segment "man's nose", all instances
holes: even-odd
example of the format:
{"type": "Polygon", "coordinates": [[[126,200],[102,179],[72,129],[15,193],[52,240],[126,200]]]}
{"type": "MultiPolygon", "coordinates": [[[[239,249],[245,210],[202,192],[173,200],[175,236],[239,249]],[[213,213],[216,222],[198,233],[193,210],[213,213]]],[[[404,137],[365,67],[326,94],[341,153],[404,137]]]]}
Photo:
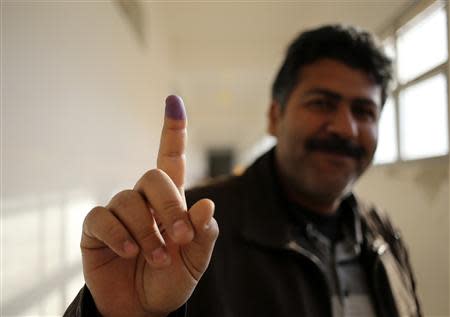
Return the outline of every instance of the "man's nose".
{"type": "Polygon", "coordinates": [[[346,105],[340,105],[337,110],[333,113],[328,126],[328,132],[332,133],[344,138],[349,139],[353,139],[357,137],[358,133],[358,126],[357,121],[354,116],[350,108],[346,105]]]}

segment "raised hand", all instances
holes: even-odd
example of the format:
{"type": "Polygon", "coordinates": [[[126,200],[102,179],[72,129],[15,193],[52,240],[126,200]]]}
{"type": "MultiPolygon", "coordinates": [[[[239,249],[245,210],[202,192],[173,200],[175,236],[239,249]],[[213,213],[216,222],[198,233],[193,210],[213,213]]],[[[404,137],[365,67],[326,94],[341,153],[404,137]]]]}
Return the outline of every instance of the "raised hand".
{"type": "Polygon", "coordinates": [[[97,207],[90,211],[84,222],[81,243],[85,281],[102,316],[166,316],[187,301],[208,264],[218,233],[218,225],[213,217],[214,203],[207,199],[200,200],[187,211],[184,190],[186,131],[187,124],[184,106],[180,97],[170,95],[166,100],[166,109],[157,162],[157,168],[149,171],[143,175],[132,190],[125,190],[115,195],[106,207],[97,207]]]}

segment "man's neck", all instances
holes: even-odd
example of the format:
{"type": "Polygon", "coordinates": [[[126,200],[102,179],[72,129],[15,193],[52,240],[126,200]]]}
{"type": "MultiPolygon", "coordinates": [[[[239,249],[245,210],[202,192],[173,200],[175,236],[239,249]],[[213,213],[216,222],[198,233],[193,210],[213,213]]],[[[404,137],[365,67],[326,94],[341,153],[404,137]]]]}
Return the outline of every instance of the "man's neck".
{"type": "Polygon", "coordinates": [[[339,207],[342,200],[341,198],[337,199],[317,199],[292,190],[289,186],[285,186],[288,184],[283,184],[283,180],[281,180],[284,192],[286,193],[288,199],[293,202],[310,210],[318,213],[319,214],[328,215],[336,213],[339,207]]]}
{"type": "Polygon", "coordinates": [[[283,173],[276,160],[274,160],[276,174],[279,183],[283,192],[288,200],[292,202],[319,214],[326,215],[330,215],[336,213],[343,199],[344,195],[337,196],[331,196],[327,197],[310,195],[301,191],[294,186],[283,173]]]}

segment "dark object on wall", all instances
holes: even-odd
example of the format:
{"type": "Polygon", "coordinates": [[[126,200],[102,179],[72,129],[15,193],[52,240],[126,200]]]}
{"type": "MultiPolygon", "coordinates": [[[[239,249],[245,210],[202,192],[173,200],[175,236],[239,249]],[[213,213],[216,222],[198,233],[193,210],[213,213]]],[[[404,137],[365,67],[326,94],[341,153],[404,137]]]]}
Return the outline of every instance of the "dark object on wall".
{"type": "Polygon", "coordinates": [[[210,149],[208,152],[208,161],[209,171],[208,176],[213,177],[217,177],[217,176],[230,174],[232,171],[234,156],[232,149],[228,148],[221,149],[210,149]]]}

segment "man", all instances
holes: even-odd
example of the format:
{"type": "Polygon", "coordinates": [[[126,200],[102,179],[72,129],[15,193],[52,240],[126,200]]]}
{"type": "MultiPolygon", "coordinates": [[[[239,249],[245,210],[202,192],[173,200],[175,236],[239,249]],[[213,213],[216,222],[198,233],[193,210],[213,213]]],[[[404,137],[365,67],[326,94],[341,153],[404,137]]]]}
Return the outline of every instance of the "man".
{"type": "Polygon", "coordinates": [[[232,177],[184,193],[186,118],[181,98],[169,96],[166,101],[166,113],[156,169],[148,172],[138,181],[134,189],[118,193],[106,207],[95,207],[85,219],[81,244],[86,285],[66,312],[67,316],[177,316],[217,316],[221,317],[254,316],[421,316],[421,311],[406,250],[398,234],[384,214],[356,199],[351,192],[354,183],[371,163],[377,145],[378,123],[391,75],[391,63],[377,47],[368,33],[351,27],[325,26],[301,34],[291,45],[273,86],[272,101],[269,111],[269,132],[278,139],[277,146],[257,160],[242,176],[232,177]],[[215,246],[219,226],[221,233],[215,246]]]}

